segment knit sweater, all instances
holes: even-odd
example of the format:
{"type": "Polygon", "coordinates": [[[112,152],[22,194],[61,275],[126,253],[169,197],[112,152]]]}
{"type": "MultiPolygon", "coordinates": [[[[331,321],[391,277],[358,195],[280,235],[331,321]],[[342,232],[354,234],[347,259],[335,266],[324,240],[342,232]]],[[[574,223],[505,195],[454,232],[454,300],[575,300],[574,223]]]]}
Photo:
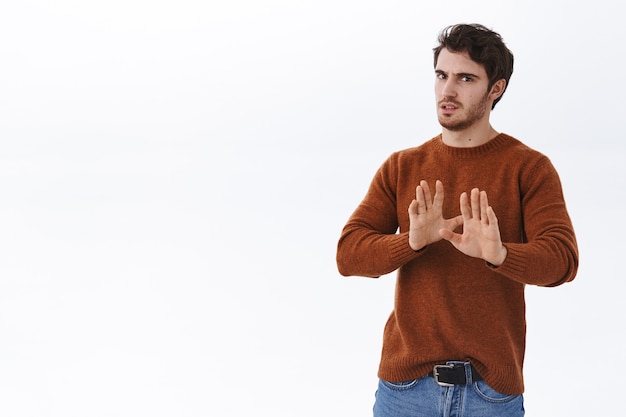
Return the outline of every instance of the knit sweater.
{"type": "Polygon", "coordinates": [[[426,375],[436,365],[451,360],[470,361],[491,387],[505,394],[520,394],[524,392],[523,372],[526,332],[524,285],[556,286],[574,279],[578,266],[578,251],[575,235],[566,207],[558,174],[547,157],[505,133],[478,147],[458,148],[445,145],[440,135],[419,146],[392,154],[377,171],[366,195],[343,229],[337,248],[337,266],[343,276],[377,277],[397,270],[394,308],[384,329],[382,356],[377,376],[388,381],[406,381],[426,375]],[[409,220],[408,209],[420,180],[426,180],[433,190],[436,180],[441,180],[444,188],[443,218],[448,219],[460,214],[459,195],[474,188],[485,190],[497,217],[503,244],[508,251],[503,265],[495,267],[482,260],[465,255],[443,239],[417,251],[411,250],[408,241],[409,220]]]}

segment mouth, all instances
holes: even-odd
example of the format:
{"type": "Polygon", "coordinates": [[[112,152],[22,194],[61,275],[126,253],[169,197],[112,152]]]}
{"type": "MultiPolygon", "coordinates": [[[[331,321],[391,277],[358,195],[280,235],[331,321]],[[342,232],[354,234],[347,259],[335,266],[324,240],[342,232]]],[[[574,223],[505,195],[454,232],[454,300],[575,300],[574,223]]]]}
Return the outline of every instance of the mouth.
{"type": "Polygon", "coordinates": [[[441,108],[445,110],[453,110],[458,108],[460,106],[452,102],[444,102],[440,104],[440,108],[441,108]]]}
{"type": "Polygon", "coordinates": [[[443,102],[445,103],[441,103],[439,107],[443,113],[449,114],[455,112],[459,107],[459,105],[449,102],[443,102]]]}

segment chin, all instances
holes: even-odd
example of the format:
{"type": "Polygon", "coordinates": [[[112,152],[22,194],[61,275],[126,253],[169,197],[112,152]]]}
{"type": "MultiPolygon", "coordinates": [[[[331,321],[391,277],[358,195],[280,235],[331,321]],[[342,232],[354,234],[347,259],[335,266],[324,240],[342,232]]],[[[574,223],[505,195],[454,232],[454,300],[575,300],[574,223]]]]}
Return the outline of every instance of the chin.
{"type": "Polygon", "coordinates": [[[450,131],[461,131],[465,129],[470,126],[464,121],[459,121],[455,122],[450,120],[442,119],[444,118],[439,118],[439,124],[444,128],[450,131]]]}

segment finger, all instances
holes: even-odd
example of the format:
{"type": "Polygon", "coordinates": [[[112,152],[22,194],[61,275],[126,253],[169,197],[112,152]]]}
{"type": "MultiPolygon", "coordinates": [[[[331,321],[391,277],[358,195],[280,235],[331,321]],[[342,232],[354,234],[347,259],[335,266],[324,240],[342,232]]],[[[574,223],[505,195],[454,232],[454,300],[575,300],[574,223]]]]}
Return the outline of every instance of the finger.
{"type": "Polygon", "coordinates": [[[475,188],[471,190],[471,206],[472,218],[475,219],[479,220],[480,218],[480,201],[479,190],[475,188]]]}
{"type": "Polygon", "coordinates": [[[420,183],[420,185],[424,191],[425,205],[426,210],[430,209],[432,206],[432,201],[431,192],[427,181],[423,180],[420,183]]]}
{"type": "Polygon", "coordinates": [[[485,191],[481,191],[480,194],[480,208],[481,222],[485,224],[489,224],[488,207],[489,207],[487,195],[485,191]]]}
{"type": "Polygon", "coordinates": [[[417,200],[413,199],[408,208],[408,209],[409,216],[414,216],[418,214],[417,207],[418,205],[417,200]]]}
{"type": "Polygon", "coordinates": [[[435,207],[439,208],[443,206],[444,195],[444,191],[442,182],[440,180],[436,180],[435,187],[435,194],[433,204],[435,207]]]}
{"type": "Polygon", "coordinates": [[[469,203],[469,198],[466,192],[463,192],[460,197],[460,205],[461,215],[464,221],[465,220],[471,220],[472,217],[471,210],[469,203]]]}
{"type": "Polygon", "coordinates": [[[425,196],[425,192],[422,186],[418,185],[416,188],[416,199],[414,200],[416,203],[416,213],[419,214],[423,214],[426,210],[425,196]]]}
{"type": "Polygon", "coordinates": [[[445,225],[445,229],[452,231],[463,225],[464,222],[462,214],[455,217],[447,220],[446,219],[445,225]]]}
{"type": "Polygon", "coordinates": [[[461,238],[462,238],[460,234],[455,233],[447,229],[440,229],[439,231],[439,235],[445,240],[449,241],[453,243],[457,243],[460,242],[461,238]]]}
{"type": "Polygon", "coordinates": [[[420,184],[417,185],[416,190],[416,195],[415,199],[417,200],[422,199],[420,200],[424,200],[424,190],[421,184],[423,183],[421,181],[420,184]]]}
{"type": "Polygon", "coordinates": [[[486,212],[487,210],[487,216],[489,220],[489,224],[492,225],[496,225],[497,227],[498,221],[497,217],[492,207],[490,206],[488,206],[486,212]]]}

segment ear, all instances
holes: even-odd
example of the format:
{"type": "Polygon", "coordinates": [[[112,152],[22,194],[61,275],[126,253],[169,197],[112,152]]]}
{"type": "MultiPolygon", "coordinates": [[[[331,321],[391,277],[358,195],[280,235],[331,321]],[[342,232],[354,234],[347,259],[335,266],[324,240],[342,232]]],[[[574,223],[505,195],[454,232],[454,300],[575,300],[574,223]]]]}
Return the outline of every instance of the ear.
{"type": "Polygon", "coordinates": [[[489,99],[494,100],[501,96],[503,93],[505,89],[506,85],[506,80],[504,79],[500,79],[494,83],[489,94],[489,99]]]}

